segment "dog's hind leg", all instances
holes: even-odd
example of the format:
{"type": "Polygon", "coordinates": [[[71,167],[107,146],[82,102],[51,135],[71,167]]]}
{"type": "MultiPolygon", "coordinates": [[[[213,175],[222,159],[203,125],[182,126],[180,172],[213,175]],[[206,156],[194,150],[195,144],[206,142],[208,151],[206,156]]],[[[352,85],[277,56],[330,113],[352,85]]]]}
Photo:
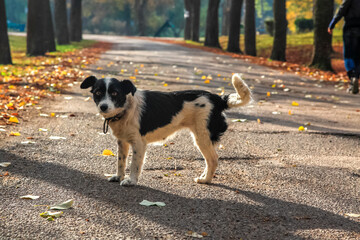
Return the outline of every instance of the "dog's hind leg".
{"type": "Polygon", "coordinates": [[[108,179],[109,182],[118,182],[123,180],[125,176],[126,162],[129,150],[129,144],[123,141],[119,140],[118,141],[118,147],[117,166],[117,170],[116,175],[109,178],[108,179]]]}
{"type": "Polygon", "coordinates": [[[194,137],[197,145],[203,156],[205,158],[206,166],[203,173],[202,174],[199,178],[194,178],[195,182],[200,183],[211,183],[213,177],[215,173],[216,169],[218,165],[218,156],[215,150],[214,144],[213,144],[208,135],[208,134],[204,135],[196,134],[194,132],[194,137]]]}
{"type": "Polygon", "coordinates": [[[125,186],[127,186],[136,185],[140,176],[144,160],[146,148],[146,143],[145,141],[141,139],[132,144],[133,155],[132,160],[130,167],[130,176],[121,181],[120,185],[125,186]]]}

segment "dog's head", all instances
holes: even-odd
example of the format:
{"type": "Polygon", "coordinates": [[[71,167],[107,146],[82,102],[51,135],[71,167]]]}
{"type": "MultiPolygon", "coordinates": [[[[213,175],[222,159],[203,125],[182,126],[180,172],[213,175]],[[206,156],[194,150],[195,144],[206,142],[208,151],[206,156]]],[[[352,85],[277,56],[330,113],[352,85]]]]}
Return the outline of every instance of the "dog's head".
{"type": "Polygon", "coordinates": [[[120,113],[124,110],[124,106],[126,102],[128,93],[134,96],[136,88],[131,81],[127,80],[120,81],[114,78],[106,78],[98,79],[94,76],[90,76],[83,81],[81,85],[81,89],[85,89],[91,87],[91,93],[93,93],[93,98],[97,106],[99,111],[105,118],[109,118],[115,116],[120,113]]]}

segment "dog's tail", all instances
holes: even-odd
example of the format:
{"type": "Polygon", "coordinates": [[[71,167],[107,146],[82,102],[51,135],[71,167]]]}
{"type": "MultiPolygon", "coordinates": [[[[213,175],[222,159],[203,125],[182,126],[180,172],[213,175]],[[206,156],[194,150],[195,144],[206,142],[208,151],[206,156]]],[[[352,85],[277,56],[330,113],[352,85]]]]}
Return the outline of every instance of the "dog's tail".
{"type": "Polygon", "coordinates": [[[225,96],[222,98],[226,101],[229,108],[238,107],[243,106],[249,103],[252,99],[251,95],[251,91],[245,82],[242,80],[241,76],[242,75],[237,73],[232,76],[232,84],[236,91],[236,93],[233,93],[225,96]]]}

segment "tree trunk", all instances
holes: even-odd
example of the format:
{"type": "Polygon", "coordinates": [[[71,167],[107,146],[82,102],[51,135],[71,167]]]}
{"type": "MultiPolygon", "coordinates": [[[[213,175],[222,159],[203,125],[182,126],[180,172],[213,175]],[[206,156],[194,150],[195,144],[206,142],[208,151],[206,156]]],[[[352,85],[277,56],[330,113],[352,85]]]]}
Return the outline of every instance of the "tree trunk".
{"type": "Polygon", "coordinates": [[[45,17],[44,12],[46,3],[44,2],[49,0],[28,0],[28,4],[27,27],[27,54],[31,56],[36,56],[45,55],[46,51],[44,35],[45,35],[45,17]]]}
{"type": "Polygon", "coordinates": [[[45,0],[47,1],[44,1],[44,13],[43,11],[44,17],[45,28],[44,37],[44,44],[43,42],[46,51],[48,52],[52,52],[56,51],[56,45],[55,41],[54,28],[53,24],[52,17],[49,0],[45,0]]]}
{"type": "Polygon", "coordinates": [[[11,54],[10,49],[8,36],[7,27],[5,3],[4,0],[0,0],[0,54],[0,64],[12,64],[11,54]]]}
{"type": "Polygon", "coordinates": [[[199,37],[200,19],[200,10],[201,0],[192,0],[191,3],[192,4],[191,11],[191,40],[197,42],[199,42],[199,37]]]}
{"type": "MultiPolygon", "coordinates": [[[[70,40],[78,42],[82,40],[82,4],[81,0],[71,0],[70,22],[70,40]]],[[[54,0],[56,1],[58,0],[54,0]]]]}
{"type": "Polygon", "coordinates": [[[273,4],[274,20],[274,32],[273,47],[271,55],[271,57],[269,57],[273,60],[286,61],[286,46],[287,28],[286,11],[285,0],[274,0],[273,4]]]}
{"type": "Polygon", "coordinates": [[[126,25],[125,26],[126,35],[129,36],[133,35],[133,32],[131,24],[132,19],[131,12],[131,7],[130,3],[126,3],[124,9],[126,25]]]}
{"type": "Polygon", "coordinates": [[[247,55],[256,56],[256,36],[255,15],[255,0],[246,0],[245,21],[245,52],[247,55]]]}
{"type": "Polygon", "coordinates": [[[184,5],[185,9],[184,13],[185,23],[184,34],[184,38],[185,40],[189,40],[191,39],[192,29],[191,30],[192,23],[192,19],[191,15],[192,15],[191,7],[192,3],[191,0],[184,0],[184,5]]]}
{"type": "Polygon", "coordinates": [[[224,0],[222,5],[223,9],[222,22],[221,35],[224,36],[228,36],[229,30],[229,19],[231,3],[231,0],[224,0]]]}
{"type": "Polygon", "coordinates": [[[145,13],[147,5],[147,0],[135,0],[135,9],[137,17],[138,33],[139,36],[146,36],[146,22],[145,13]]]}
{"type": "Polygon", "coordinates": [[[55,9],[54,13],[55,17],[55,26],[57,42],[60,45],[70,44],[68,25],[67,17],[66,0],[56,0],[54,1],[55,5],[54,7],[55,9]]]}
{"type": "Polygon", "coordinates": [[[314,50],[313,55],[312,62],[310,66],[318,68],[323,70],[327,70],[332,71],[331,60],[330,55],[331,57],[331,48],[332,50],[331,41],[332,37],[327,31],[328,26],[333,16],[334,0],[315,0],[314,7],[314,50]]]}
{"type": "Polygon", "coordinates": [[[232,0],[231,2],[230,15],[229,36],[228,46],[227,51],[231,52],[242,53],[240,49],[239,43],[240,39],[241,13],[243,2],[243,0],[232,0]]]}
{"type": "Polygon", "coordinates": [[[219,40],[218,38],[219,32],[218,15],[218,11],[220,0],[209,0],[207,15],[206,24],[205,41],[204,46],[215,47],[220,48],[219,40]]]}

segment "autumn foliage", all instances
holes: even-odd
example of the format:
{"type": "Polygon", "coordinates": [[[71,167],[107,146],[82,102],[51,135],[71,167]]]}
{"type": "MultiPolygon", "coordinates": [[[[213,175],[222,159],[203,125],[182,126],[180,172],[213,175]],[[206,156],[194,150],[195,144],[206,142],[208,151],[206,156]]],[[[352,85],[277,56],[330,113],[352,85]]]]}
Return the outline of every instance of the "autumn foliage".
{"type": "Polygon", "coordinates": [[[90,64],[94,63],[98,58],[99,54],[109,49],[111,45],[110,43],[99,42],[88,48],[62,53],[57,52],[47,54],[46,56],[32,57],[23,57],[14,65],[0,65],[0,124],[17,124],[21,118],[21,110],[37,105],[40,99],[53,97],[55,93],[60,93],[67,87],[72,86],[73,82],[78,80],[83,77],[83,71],[90,64]]]}

